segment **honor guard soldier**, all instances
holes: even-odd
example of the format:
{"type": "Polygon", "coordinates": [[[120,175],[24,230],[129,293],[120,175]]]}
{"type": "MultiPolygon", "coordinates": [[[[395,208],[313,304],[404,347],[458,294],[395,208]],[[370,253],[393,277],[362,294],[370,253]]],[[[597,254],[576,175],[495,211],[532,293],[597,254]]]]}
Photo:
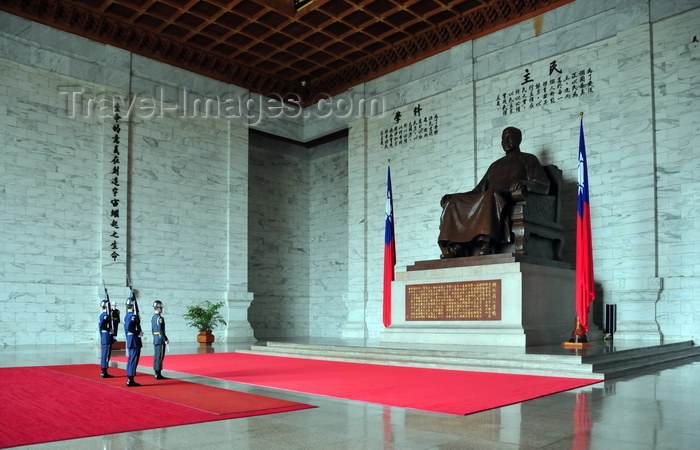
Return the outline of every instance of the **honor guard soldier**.
{"type": "Polygon", "coordinates": [[[107,300],[102,300],[100,305],[102,309],[102,313],[100,314],[98,323],[99,325],[101,344],[101,359],[100,363],[101,371],[100,378],[112,378],[115,376],[108,374],[108,364],[111,357],[111,346],[114,340],[114,337],[112,333],[112,328],[110,325],[111,318],[108,311],[109,303],[107,300]]]}
{"type": "Polygon", "coordinates": [[[131,297],[126,300],[127,312],[124,319],[124,324],[126,336],[126,345],[128,350],[127,375],[127,380],[126,387],[142,386],[134,380],[136,369],[140,356],[142,344],[142,331],[139,318],[134,309],[134,301],[131,297]]]}
{"type": "Polygon", "coordinates": [[[160,380],[167,379],[161,373],[167,344],[168,345],[169,341],[165,332],[165,321],[162,316],[163,308],[163,303],[157,299],[153,304],[154,312],[151,320],[154,349],[154,365],[155,379],[160,380]]]}

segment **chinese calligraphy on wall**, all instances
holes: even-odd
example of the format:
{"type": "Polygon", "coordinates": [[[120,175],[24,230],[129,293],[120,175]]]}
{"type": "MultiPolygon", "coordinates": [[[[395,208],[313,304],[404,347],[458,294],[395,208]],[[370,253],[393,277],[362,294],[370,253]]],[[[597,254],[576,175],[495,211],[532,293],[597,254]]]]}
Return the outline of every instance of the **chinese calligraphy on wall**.
{"type": "Polygon", "coordinates": [[[404,113],[400,111],[396,111],[393,117],[393,123],[380,131],[380,144],[382,148],[386,149],[404,145],[417,140],[423,139],[437,135],[439,130],[439,119],[437,114],[429,115],[428,116],[422,115],[422,109],[419,103],[408,114],[412,114],[407,121],[404,117],[404,113]]]}
{"type": "Polygon", "coordinates": [[[497,94],[495,103],[504,116],[511,114],[527,111],[535,108],[553,104],[568,99],[577,98],[594,92],[593,71],[590,67],[564,71],[558,67],[556,61],[552,61],[549,65],[549,72],[547,76],[536,77],[526,68],[518,84],[510,90],[497,94]]]}
{"type": "Polygon", "coordinates": [[[119,122],[121,118],[119,114],[120,110],[120,105],[115,103],[114,110],[114,123],[112,127],[113,134],[112,138],[113,150],[111,163],[113,164],[109,176],[111,187],[112,197],[110,201],[111,205],[109,220],[110,224],[109,230],[110,234],[109,239],[111,240],[110,247],[111,251],[110,255],[114,262],[119,258],[119,247],[118,242],[120,229],[119,224],[119,220],[120,216],[119,211],[119,195],[120,155],[120,136],[121,128],[119,122]]]}

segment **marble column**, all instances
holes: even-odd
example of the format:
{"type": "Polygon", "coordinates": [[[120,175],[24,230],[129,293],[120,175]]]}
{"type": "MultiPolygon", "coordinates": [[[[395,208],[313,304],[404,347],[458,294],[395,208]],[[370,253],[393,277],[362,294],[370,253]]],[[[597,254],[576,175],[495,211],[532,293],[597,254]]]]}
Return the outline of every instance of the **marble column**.
{"type": "Polygon", "coordinates": [[[620,166],[613,181],[611,195],[603,201],[616,212],[603,227],[612,227],[612,237],[599,244],[615,258],[606,268],[612,272],[612,282],[608,284],[606,296],[618,305],[617,310],[618,325],[615,339],[640,339],[659,341],[661,336],[656,318],[656,304],[662,284],[657,277],[658,258],[656,246],[658,209],[656,199],[654,131],[649,113],[653,108],[653,81],[648,74],[651,63],[650,41],[651,27],[647,16],[637,18],[641,24],[623,23],[619,27],[630,26],[625,29],[618,29],[616,40],[620,44],[618,52],[619,128],[615,134],[625,137],[616,143],[616,151],[620,153],[620,166]]]}
{"type": "Polygon", "coordinates": [[[227,335],[227,342],[242,342],[254,340],[253,330],[248,320],[248,309],[253,300],[253,293],[248,291],[248,143],[248,129],[237,121],[230,121],[229,126],[229,143],[228,150],[229,156],[228,205],[227,209],[228,219],[228,230],[227,234],[228,252],[227,258],[228,274],[227,291],[225,295],[228,306],[227,335]]]}
{"type": "Polygon", "coordinates": [[[342,298],[347,306],[348,316],[342,334],[342,338],[367,338],[366,311],[368,298],[367,259],[367,162],[368,158],[367,131],[367,118],[362,118],[351,123],[349,127],[348,147],[348,293],[342,298]]]}

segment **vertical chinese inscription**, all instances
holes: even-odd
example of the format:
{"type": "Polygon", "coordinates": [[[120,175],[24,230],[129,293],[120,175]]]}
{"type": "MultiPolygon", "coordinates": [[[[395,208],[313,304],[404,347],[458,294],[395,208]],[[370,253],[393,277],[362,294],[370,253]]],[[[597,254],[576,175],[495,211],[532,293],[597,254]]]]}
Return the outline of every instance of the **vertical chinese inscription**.
{"type": "Polygon", "coordinates": [[[468,321],[501,320],[501,280],[496,280],[426,284],[412,285],[406,285],[406,321],[468,321]]]}
{"type": "Polygon", "coordinates": [[[120,110],[119,104],[114,104],[114,124],[112,128],[113,134],[112,139],[113,151],[111,163],[112,163],[111,172],[109,176],[112,192],[110,215],[110,234],[109,239],[111,240],[110,247],[111,252],[110,256],[115,262],[119,256],[119,247],[118,243],[119,235],[119,188],[120,160],[120,149],[119,151],[121,126],[120,128],[119,120],[122,118],[119,114],[120,110]]]}

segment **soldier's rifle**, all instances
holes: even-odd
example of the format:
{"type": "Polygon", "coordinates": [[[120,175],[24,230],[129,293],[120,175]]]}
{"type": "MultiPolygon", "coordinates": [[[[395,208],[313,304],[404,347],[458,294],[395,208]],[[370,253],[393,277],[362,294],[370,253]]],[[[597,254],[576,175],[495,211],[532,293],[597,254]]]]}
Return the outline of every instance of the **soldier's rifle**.
{"type": "Polygon", "coordinates": [[[105,282],[103,278],[104,298],[104,299],[107,303],[107,313],[108,331],[110,334],[114,334],[113,325],[112,319],[111,304],[108,292],[105,282]]]}
{"type": "Polygon", "coordinates": [[[130,298],[134,307],[134,314],[136,315],[137,321],[139,321],[140,323],[139,309],[136,297],[133,290],[130,278],[127,274],[127,284],[130,290],[130,298]]]}

